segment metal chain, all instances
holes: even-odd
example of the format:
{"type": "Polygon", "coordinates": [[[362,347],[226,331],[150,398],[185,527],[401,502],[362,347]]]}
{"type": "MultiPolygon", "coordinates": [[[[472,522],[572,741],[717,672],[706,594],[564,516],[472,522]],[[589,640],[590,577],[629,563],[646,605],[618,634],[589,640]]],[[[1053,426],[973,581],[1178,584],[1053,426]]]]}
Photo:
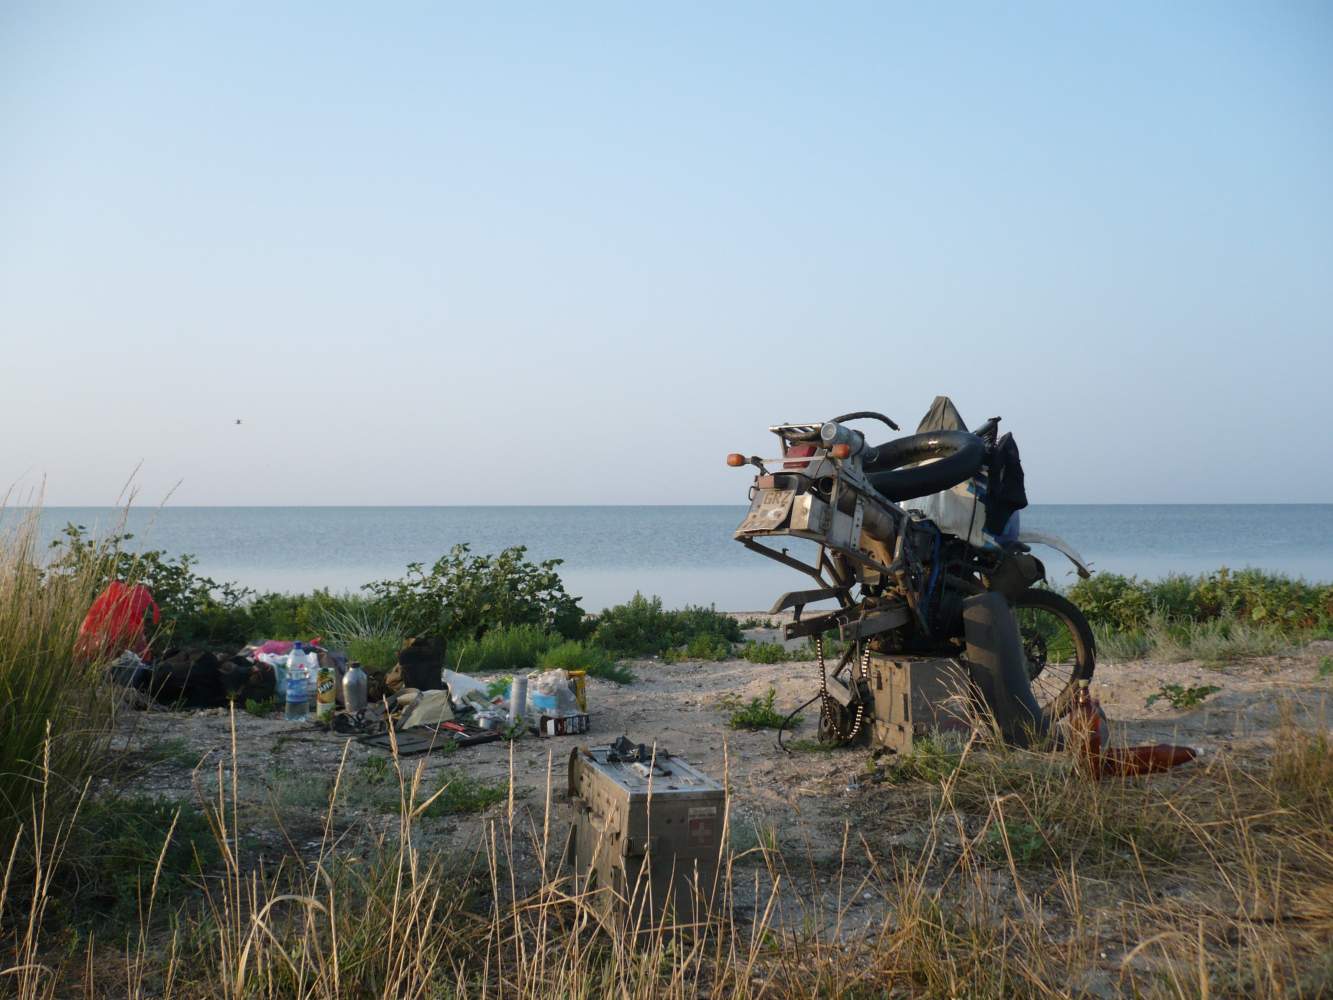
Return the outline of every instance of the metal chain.
{"type": "MultiPolygon", "coordinates": [[[[863,701],[858,697],[855,719],[850,733],[845,740],[849,742],[856,739],[864,720],[865,710],[863,701]]],[[[866,682],[868,688],[869,675],[868,668],[871,653],[869,643],[867,642],[860,660],[860,679],[866,682]]]]}
{"type": "MultiPolygon", "coordinates": [[[[820,672],[820,687],[821,715],[826,727],[841,742],[849,742],[855,740],[860,731],[865,719],[865,707],[863,701],[857,697],[855,715],[849,732],[844,734],[839,726],[835,724],[827,689],[827,675],[822,633],[815,636],[817,658],[820,672]]],[[[859,660],[860,679],[868,684],[869,678],[868,666],[871,653],[868,641],[859,660]]]]}
{"type": "Polygon", "coordinates": [[[821,718],[828,730],[833,731],[834,727],[827,691],[827,681],[823,642],[823,633],[818,633],[815,637],[815,643],[820,676],[820,694],[821,718]]]}

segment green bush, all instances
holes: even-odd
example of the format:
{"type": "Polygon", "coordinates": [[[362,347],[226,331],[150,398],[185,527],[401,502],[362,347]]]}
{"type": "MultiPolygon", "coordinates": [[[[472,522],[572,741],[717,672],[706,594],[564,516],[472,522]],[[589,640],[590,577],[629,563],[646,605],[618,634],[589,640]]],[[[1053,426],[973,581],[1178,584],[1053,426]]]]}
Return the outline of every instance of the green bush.
{"type": "Polygon", "coordinates": [[[964,755],[964,744],[955,734],[943,733],[932,733],[914,741],[910,754],[892,756],[884,773],[885,779],[891,783],[902,783],[921,781],[937,784],[951,776],[962,763],[964,755]]]}
{"type": "MultiPolygon", "coordinates": [[[[730,712],[728,723],[733,729],[741,729],[756,730],[765,728],[780,729],[786,717],[774,708],[776,692],[774,688],[770,688],[765,696],[752,698],[749,702],[742,702],[738,696],[732,695],[721,699],[721,706],[730,712]]],[[[802,718],[798,715],[792,718],[790,725],[793,729],[800,724],[802,718]]]]}
{"type": "MultiPolygon", "coordinates": [[[[195,572],[196,559],[188,554],[170,558],[162,550],[124,551],[122,545],[135,537],[130,533],[113,534],[101,541],[93,539],[84,526],[70,523],[62,530],[62,537],[51,544],[54,550],[49,573],[64,574],[88,572],[94,595],[114,578],[146,584],[161,609],[161,622],[150,637],[156,650],[171,645],[201,646],[232,651],[251,641],[269,638],[286,639],[322,637],[345,646],[353,639],[382,634],[390,617],[368,597],[317,590],[309,594],[259,593],[231,582],[219,582],[195,572]],[[378,631],[350,627],[357,622],[378,625],[378,631]]],[[[394,626],[392,654],[396,654],[401,630],[394,626]]],[[[383,660],[382,651],[368,654],[383,660]]]]}
{"type": "Polygon", "coordinates": [[[664,660],[671,663],[693,660],[718,661],[729,659],[732,655],[731,643],[718,635],[701,634],[693,637],[683,646],[665,651],[663,655],[664,660]]]}
{"type": "Polygon", "coordinates": [[[584,616],[577,599],[567,594],[556,570],[563,560],[554,559],[536,563],[527,560],[525,546],[508,547],[496,556],[471,554],[470,545],[459,544],[427,570],[422,563],[409,564],[405,578],[372,582],[365,587],[382,607],[388,610],[406,635],[439,635],[452,640],[479,640],[491,629],[529,625],[543,632],[555,632],[569,638],[582,638],[584,616]]]}
{"type": "Polygon", "coordinates": [[[1201,576],[1171,575],[1153,582],[1116,574],[1099,574],[1076,583],[1069,591],[1069,598],[1082,609],[1092,624],[1123,632],[1144,631],[1158,621],[1170,624],[1227,620],[1295,632],[1327,628],[1333,619],[1333,585],[1313,584],[1258,570],[1231,571],[1225,568],[1201,576]]]}
{"type": "Polygon", "coordinates": [[[717,649],[719,643],[741,642],[743,638],[739,625],[734,619],[711,608],[688,606],[679,610],[665,611],[659,597],[646,598],[639,592],[628,602],[605,610],[596,618],[592,640],[617,657],[642,657],[661,654],[670,649],[685,647],[704,636],[698,649],[717,649]]]}
{"type": "Polygon", "coordinates": [[[539,666],[543,669],[585,670],[588,675],[622,684],[632,683],[635,678],[629,669],[618,662],[602,648],[595,645],[574,640],[569,640],[549,648],[539,657],[539,666]]]}
{"type": "Polygon", "coordinates": [[[162,866],[156,899],[158,912],[169,912],[172,903],[189,893],[203,874],[220,859],[217,842],[203,814],[195,810],[148,797],[132,796],[95,801],[85,806],[75,826],[60,874],[62,904],[70,907],[72,919],[84,924],[111,921],[138,921],[140,896],[147,898],[161,856],[162,866]]]}
{"type": "Polygon", "coordinates": [[[740,656],[750,662],[764,664],[771,664],[806,658],[802,655],[788,651],[782,643],[776,642],[762,641],[764,642],[749,642],[740,647],[740,656]]]}
{"type": "Polygon", "coordinates": [[[383,675],[397,663],[397,654],[404,641],[403,632],[389,610],[364,598],[348,596],[328,601],[321,606],[312,631],[318,632],[331,647],[343,649],[350,660],[359,662],[370,672],[383,675]]]}
{"type": "MultiPolygon", "coordinates": [[[[428,817],[435,817],[480,812],[491,805],[504,800],[508,794],[508,785],[503,782],[489,782],[474,778],[455,769],[449,769],[441,772],[438,784],[442,790],[437,798],[424,808],[421,815],[428,817]]],[[[424,801],[428,796],[424,794],[420,797],[424,801]]]]}
{"type": "Polygon", "coordinates": [[[483,673],[501,671],[512,673],[525,673],[536,669],[542,654],[558,640],[533,624],[493,629],[484,633],[479,639],[471,639],[450,647],[447,656],[449,666],[456,671],[466,673],[483,673]]]}
{"type": "Polygon", "coordinates": [[[123,550],[124,543],[135,537],[130,533],[117,533],[100,540],[92,538],[85,526],[67,523],[60,538],[50,544],[54,550],[50,571],[56,574],[88,574],[94,587],[89,599],[114,579],[146,584],[161,610],[162,619],[153,643],[160,648],[168,642],[200,644],[230,643],[237,646],[245,643],[251,617],[247,602],[255,595],[248,589],[195,574],[195,557],[186,554],[172,559],[159,549],[133,553],[123,550]]]}
{"type": "Polygon", "coordinates": [[[1158,691],[1147,698],[1145,704],[1148,708],[1159,700],[1166,700],[1177,710],[1192,708],[1202,703],[1208,696],[1222,689],[1215,685],[1185,686],[1174,684],[1163,684],[1158,691]]]}

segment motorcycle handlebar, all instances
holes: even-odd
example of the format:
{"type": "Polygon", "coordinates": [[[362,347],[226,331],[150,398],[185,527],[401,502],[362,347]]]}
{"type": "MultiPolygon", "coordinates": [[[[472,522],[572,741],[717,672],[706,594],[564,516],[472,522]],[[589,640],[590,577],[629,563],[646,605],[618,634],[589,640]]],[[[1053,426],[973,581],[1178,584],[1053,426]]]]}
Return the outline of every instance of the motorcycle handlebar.
{"type": "Polygon", "coordinates": [[[899,425],[885,415],[872,411],[857,411],[832,418],[827,423],[841,423],[856,419],[873,419],[878,420],[886,424],[892,429],[896,431],[900,429],[899,425]]]}

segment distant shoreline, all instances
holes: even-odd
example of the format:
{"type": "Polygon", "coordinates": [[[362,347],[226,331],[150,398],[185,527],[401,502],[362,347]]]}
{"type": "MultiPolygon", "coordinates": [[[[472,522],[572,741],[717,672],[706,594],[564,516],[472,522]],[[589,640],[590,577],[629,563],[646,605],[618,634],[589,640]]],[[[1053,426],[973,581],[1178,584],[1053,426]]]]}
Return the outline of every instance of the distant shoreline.
{"type": "MultiPolygon", "coordinates": [[[[692,504],[361,504],[158,504],[136,503],[129,508],[136,511],[161,510],[339,510],[489,510],[493,509],[538,510],[699,509],[703,510],[744,509],[747,505],[741,502],[721,504],[696,503],[692,504]]],[[[1127,502],[1098,503],[1082,502],[1054,503],[1033,503],[1028,510],[1064,508],[1094,509],[1099,508],[1137,509],[1146,508],[1280,508],[1333,507],[1332,501],[1270,501],[1219,502],[1215,501],[1127,502]]],[[[126,509],[123,505],[87,504],[44,504],[40,507],[14,505],[0,509],[26,512],[38,509],[45,511],[73,510],[120,511],[126,509]]]]}

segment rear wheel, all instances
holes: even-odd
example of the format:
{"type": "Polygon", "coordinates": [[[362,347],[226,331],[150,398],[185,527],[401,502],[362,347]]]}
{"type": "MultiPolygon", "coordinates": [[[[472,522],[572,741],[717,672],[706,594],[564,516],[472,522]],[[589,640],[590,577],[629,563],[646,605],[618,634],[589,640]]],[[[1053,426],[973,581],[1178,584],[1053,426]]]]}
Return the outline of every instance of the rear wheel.
{"type": "Polygon", "coordinates": [[[1067,714],[1078,680],[1091,680],[1095,665],[1095,643],[1090,626],[1080,610],[1060,594],[1042,588],[1031,588],[1022,592],[1011,604],[1017,620],[1033,696],[1044,715],[1053,720],[1067,714]]]}

